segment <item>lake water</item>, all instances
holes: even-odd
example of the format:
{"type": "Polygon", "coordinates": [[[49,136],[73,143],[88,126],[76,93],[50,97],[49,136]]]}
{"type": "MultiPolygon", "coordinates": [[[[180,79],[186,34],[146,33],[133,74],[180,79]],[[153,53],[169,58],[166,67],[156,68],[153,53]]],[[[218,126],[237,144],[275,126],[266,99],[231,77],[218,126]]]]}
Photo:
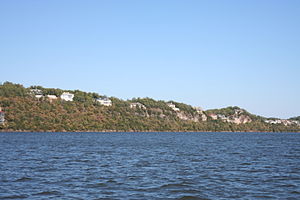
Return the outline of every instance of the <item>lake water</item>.
{"type": "Polygon", "coordinates": [[[300,134],[284,133],[279,134],[269,133],[0,133],[0,199],[159,199],[300,199],[300,134]]]}

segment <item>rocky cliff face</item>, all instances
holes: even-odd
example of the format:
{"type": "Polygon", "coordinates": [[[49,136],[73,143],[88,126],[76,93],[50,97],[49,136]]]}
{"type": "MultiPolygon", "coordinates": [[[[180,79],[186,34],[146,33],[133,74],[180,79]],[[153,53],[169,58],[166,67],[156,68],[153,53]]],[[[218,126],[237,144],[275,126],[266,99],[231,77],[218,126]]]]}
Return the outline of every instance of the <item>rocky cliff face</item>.
{"type": "Polygon", "coordinates": [[[251,122],[252,120],[249,116],[243,115],[239,116],[235,116],[231,119],[227,119],[227,122],[229,122],[237,124],[243,124],[251,122]]]}
{"type": "Polygon", "coordinates": [[[210,113],[209,116],[212,120],[221,120],[224,122],[226,122],[238,124],[243,124],[252,122],[252,120],[250,116],[248,116],[246,112],[242,109],[238,108],[233,108],[230,110],[225,110],[227,111],[219,110],[215,110],[210,113]]]}
{"type": "Polygon", "coordinates": [[[203,113],[195,113],[194,115],[188,114],[182,111],[176,113],[178,118],[182,120],[189,121],[198,122],[203,121],[207,121],[207,116],[203,113]]]}

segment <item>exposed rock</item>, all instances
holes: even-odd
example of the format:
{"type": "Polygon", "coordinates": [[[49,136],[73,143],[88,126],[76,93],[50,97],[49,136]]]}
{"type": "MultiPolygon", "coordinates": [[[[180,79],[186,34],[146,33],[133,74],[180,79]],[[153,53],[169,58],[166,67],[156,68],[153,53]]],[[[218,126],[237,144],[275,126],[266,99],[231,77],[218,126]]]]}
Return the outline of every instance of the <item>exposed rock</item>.
{"type": "Polygon", "coordinates": [[[243,124],[247,123],[252,122],[252,119],[248,116],[244,114],[244,110],[240,109],[235,109],[234,112],[234,114],[227,116],[223,114],[212,113],[208,116],[210,117],[214,120],[223,120],[221,121],[226,122],[238,124],[243,124]]]}
{"type": "Polygon", "coordinates": [[[201,117],[202,121],[207,121],[207,117],[204,113],[200,115],[202,116],[201,117]]]}
{"type": "Polygon", "coordinates": [[[181,111],[182,112],[177,112],[177,117],[182,120],[197,122],[202,121],[206,121],[207,119],[206,115],[204,113],[199,115],[200,114],[198,114],[194,116],[181,111]]]}
{"type": "Polygon", "coordinates": [[[251,122],[252,120],[249,116],[243,115],[242,115],[238,117],[234,117],[233,119],[227,119],[227,122],[229,122],[237,124],[243,124],[251,122]]]}
{"type": "Polygon", "coordinates": [[[177,112],[177,117],[182,120],[189,120],[190,119],[187,115],[186,116],[184,112],[177,112]]]}
{"type": "Polygon", "coordinates": [[[161,118],[165,118],[167,116],[164,114],[160,114],[159,117],[161,118]]]}

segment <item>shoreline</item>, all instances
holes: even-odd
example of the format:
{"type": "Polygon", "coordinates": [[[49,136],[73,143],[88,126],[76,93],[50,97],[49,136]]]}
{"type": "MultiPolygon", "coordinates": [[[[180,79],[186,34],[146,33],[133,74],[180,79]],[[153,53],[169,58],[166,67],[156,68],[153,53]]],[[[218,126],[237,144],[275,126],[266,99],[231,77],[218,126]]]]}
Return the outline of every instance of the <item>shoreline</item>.
{"type": "Polygon", "coordinates": [[[0,130],[0,133],[300,133],[300,131],[296,132],[283,132],[263,131],[156,131],[152,130],[144,131],[133,131],[113,130],[93,131],[90,130],[86,131],[53,131],[49,130],[45,131],[41,131],[21,130],[0,130]]]}

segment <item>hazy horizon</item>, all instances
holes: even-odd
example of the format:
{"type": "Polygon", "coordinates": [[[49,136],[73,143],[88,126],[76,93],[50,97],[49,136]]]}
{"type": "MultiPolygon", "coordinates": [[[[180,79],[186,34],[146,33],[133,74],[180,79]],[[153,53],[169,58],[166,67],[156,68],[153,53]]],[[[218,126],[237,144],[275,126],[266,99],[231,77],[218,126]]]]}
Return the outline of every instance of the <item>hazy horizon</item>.
{"type": "Polygon", "coordinates": [[[236,106],[243,108],[254,114],[269,117],[289,118],[300,115],[300,96],[299,92],[300,56],[300,1],[273,1],[269,0],[257,1],[133,1],[9,1],[0,1],[0,63],[1,75],[0,82],[8,81],[21,84],[25,86],[38,85],[51,88],[74,89],[114,96],[123,99],[130,99],[134,97],[148,97],[160,100],[172,100],[208,109],[236,106]]]}

